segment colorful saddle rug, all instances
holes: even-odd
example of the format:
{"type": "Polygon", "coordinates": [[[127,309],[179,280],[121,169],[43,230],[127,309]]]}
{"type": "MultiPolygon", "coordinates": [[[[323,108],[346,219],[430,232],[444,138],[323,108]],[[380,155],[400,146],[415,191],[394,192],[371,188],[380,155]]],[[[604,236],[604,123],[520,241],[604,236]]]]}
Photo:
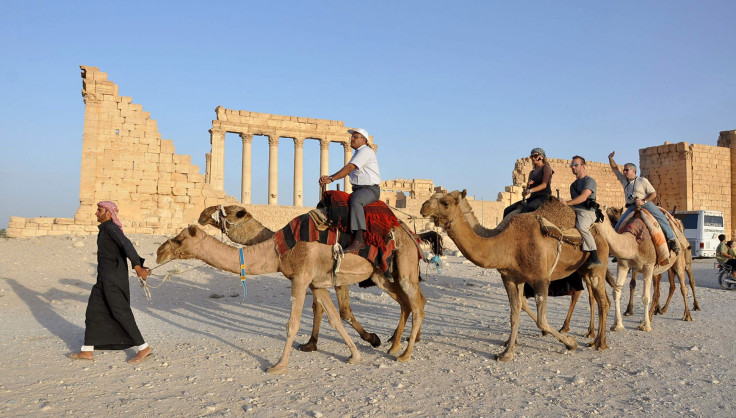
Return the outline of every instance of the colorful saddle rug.
{"type": "Polygon", "coordinates": [[[670,253],[663,230],[654,216],[649,213],[645,208],[638,211],[632,211],[622,223],[619,227],[618,233],[628,232],[632,234],[636,237],[637,243],[641,243],[645,240],[651,239],[656,251],[657,257],[657,261],[659,265],[665,265],[669,262],[670,253]]]}
{"type": "MultiPolygon", "coordinates": [[[[326,210],[330,228],[323,228],[315,222],[315,218],[308,213],[296,217],[283,228],[275,233],[274,237],[278,254],[282,255],[290,250],[299,242],[318,242],[329,245],[339,244],[344,248],[350,244],[352,238],[348,228],[349,216],[349,210],[345,196],[350,196],[345,192],[329,191],[324,195],[332,195],[326,203],[320,202],[321,206],[326,210]]],[[[376,202],[365,207],[367,232],[363,235],[367,245],[356,254],[371,262],[374,266],[383,272],[385,277],[391,278],[394,265],[394,252],[396,248],[396,244],[390,231],[399,224],[398,220],[383,202],[376,202]]]]}
{"type": "MultiPolygon", "coordinates": [[[[387,205],[381,201],[377,201],[364,206],[366,221],[366,231],[364,235],[365,242],[378,247],[382,247],[387,237],[392,229],[399,226],[399,221],[387,205]]],[[[349,202],[350,194],[340,191],[326,191],[317,208],[324,208],[330,225],[344,232],[349,232],[349,202]]]]}

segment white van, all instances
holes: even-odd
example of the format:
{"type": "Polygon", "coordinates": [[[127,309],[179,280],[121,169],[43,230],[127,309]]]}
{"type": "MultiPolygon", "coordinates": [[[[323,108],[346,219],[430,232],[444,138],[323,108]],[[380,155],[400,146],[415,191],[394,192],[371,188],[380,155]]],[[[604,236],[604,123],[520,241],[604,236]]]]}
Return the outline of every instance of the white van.
{"type": "Polygon", "coordinates": [[[685,235],[692,247],[692,253],[693,257],[715,257],[715,250],[719,243],[718,235],[724,234],[723,212],[704,210],[698,210],[696,211],[678,211],[674,213],[675,217],[683,222],[685,235]]]}

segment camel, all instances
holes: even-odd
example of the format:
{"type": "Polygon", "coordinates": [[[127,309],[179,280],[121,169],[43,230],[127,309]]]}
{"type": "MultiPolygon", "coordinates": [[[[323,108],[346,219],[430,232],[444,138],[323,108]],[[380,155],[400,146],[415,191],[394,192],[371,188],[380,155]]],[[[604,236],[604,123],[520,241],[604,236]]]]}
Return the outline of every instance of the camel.
{"type": "MultiPolygon", "coordinates": [[[[590,270],[585,265],[588,256],[575,246],[564,244],[552,237],[543,234],[537,217],[540,213],[557,225],[574,225],[575,216],[572,209],[553,198],[535,212],[517,215],[506,228],[493,236],[483,237],[475,233],[463,214],[461,203],[467,193],[463,192],[437,193],[423,203],[421,214],[432,219],[436,225],[441,226],[466,258],[480,267],[498,269],[509,299],[511,331],[504,350],[496,358],[501,361],[513,360],[518,336],[519,318],[523,297],[523,286],[528,283],[534,291],[537,310],[536,324],[544,332],[551,334],[569,350],[578,348],[575,339],[551,328],[547,322],[546,313],[548,288],[551,281],[561,279],[582,268],[584,277],[593,291],[598,307],[599,331],[595,339],[588,345],[600,350],[607,349],[605,327],[609,304],[605,289],[605,265],[590,270]]],[[[605,259],[609,256],[606,242],[600,237],[596,237],[600,259],[605,259]]]]}
{"type": "MultiPolygon", "coordinates": [[[[466,220],[474,233],[482,237],[488,238],[496,235],[503,230],[498,228],[489,229],[482,226],[475,215],[467,199],[461,199],[459,203],[460,208],[466,220]]],[[[592,338],[596,335],[595,330],[595,319],[594,321],[595,310],[594,306],[595,300],[592,289],[588,285],[589,307],[590,316],[588,329],[583,335],[584,338],[592,338]]],[[[571,300],[565,320],[559,332],[564,333],[569,332],[572,315],[575,307],[582,291],[574,291],[571,295],[571,300]]],[[[522,308],[536,323],[536,315],[531,311],[525,297],[522,301],[522,308]]],[[[434,195],[439,198],[443,192],[439,192],[434,195]]],[[[607,282],[610,276],[607,273],[607,282]]],[[[554,286],[554,281],[550,286],[554,286]]]]}
{"type": "MultiPolygon", "coordinates": [[[[256,219],[243,206],[233,205],[227,206],[211,206],[203,209],[197,222],[201,225],[208,225],[218,228],[233,242],[244,245],[252,245],[260,243],[273,237],[275,232],[266,227],[256,219]]],[[[367,333],[354,316],[350,306],[348,286],[336,286],[335,289],[340,317],[357,331],[361,338],[375,347],[381,346],[381,339],[374,333],[367,333]]],[[[312,332],[308,342],[299,346],[300,351],[311,352],[317,349],[318,336],[322,318],[324,312],[317,300],[313,298],[312,310],[314,314],[312,332]]],[[[420,240],[431,242],[434,246],[434,252],[441,255],[441,237],[436,233],[430,233],[419,234],[420,240]]],[[[408,252],[416,253],[416,249],[413,245],[396,249],[397,253],[408,252]]],[[[388,286],[393,287],[393,292],[403,297],[403,292],[398,284],[389,282],[388,286]]],[[[372,286],[373,282],[368,278],[360,286],[372,286]]],[[[398,336],[394,334],[388,341],[392,342],[398,336]]],[[[416,342],[420,341],[421,329],[417,336],[416,342]]],[[[418,259],[414,260],[418,263],[418,259]]]]}
{"type": "MultiPolygon", "coordinates": [[[[675,290],[675,279],[680,269],[677,261],[668,271],[669,289],[668,298],[663,308],[660,304],[660,285],[662,274],[655,275],[653,279],[653,289],[652,305],[650,311],[650,318],[655,314],[663,314],[667,312],[670,303],[675,290]]],[[[701,311],[698,303],[695,290],[695,282],[692,270],[692,264],[693,260],[689,245],[687,247],[683,246],[684,270],[688,276],[691,290],[693,295],[693,311],[701,311]]],[[[623,316],[631,316],[634,312],[634,294],[636,286],[636,274],[632,272],[629,289],[629,300],[623,316]]],[[[612,225],[615,225],[623,212],[623,208],[613,208],[609,207],[605,212],[612,225]]],[[[677,228],[681,233],[684,229],[682,223],[679,219],[676,219],[677,224],[677,228]]]]}
{"type": "MultiPolygon", "coordinates": [[[[329,323],[338,331],[351,352],[348,363],[360,362],[360,354],[342,325],[337,312],[326,289],[334,284],[345,286],[359,282],[369,277],[382,289],[386,291],[402,305],[402,317],[396,334],[400,336],[407,318],[402,318],[405,311],[411,312],[412,318],[411,334],[405,352],[396,358],[399,362],[410,360],[414,344],[424,316],[425,299],[418,285],[418,271],[402,269],[407,263],[397,264],[398,268],[394,279],[403,291],[406,300],[393,292],[382,272],[367,260],[354,254],[345,254],[339,272],[333,278],[333,258],[331,246],[314,242],[299,242],[289,251],[279,257],[273,238],[241,249],[225,244],[204,232],[196,225],[190,225],[173,238],[167,240],[157,249],[157,260],[158,264],[175,259],[199,259],[216,268],[237,274],[241,273],[240,254],[244,260],[244,274],[255,275],[280,272],[291,281],[291,310],[287,326],[287,339],[281,357],[277,363],[268,368],[269,373],[280,374],[286,371],[292,344],[299,328],[307,288],[308,286],[327,314],[329,323]]],[[[400,338],[395,338],[388,354],[397,354],[400,348],[400,338]]],[[[400,245],[414,245],[405,241],[405,236],[395,234],[400,245]]]]}
{"type": "MultiPolygon", "coordinates": [[[[629,233],[620,234],[616,232],[610,222],[595,222],[594,227],[605,239],[609,245],[610,251],[617,259],[617,278],[613,293],[615,305],[616,321],[611,328],[613,332],[624,328],[621,315],[620,304],[621,289],[626,279],[629,269],[633,268],[632,278],[638,273],[642,273],[644,285],[642,300],[644,307],[644,317],[637,329],[647,332],[651,330],[651,315],[650,311],[652,279],[654,275],[662,273],[671,268],[676,268],[685,304],[685,311],[682,318],[683,321],[692,321],[687,302],[687,289],[684,282],[685,250],[681,251],[678,256],[670,257],[665,265],[658,264],[655,247],[651,240],[645,240],[638,244],[634,235],[629,233]]],[[[675,233],[680,241],[684,240],[681,231],[675,228],[675,233]]]]}

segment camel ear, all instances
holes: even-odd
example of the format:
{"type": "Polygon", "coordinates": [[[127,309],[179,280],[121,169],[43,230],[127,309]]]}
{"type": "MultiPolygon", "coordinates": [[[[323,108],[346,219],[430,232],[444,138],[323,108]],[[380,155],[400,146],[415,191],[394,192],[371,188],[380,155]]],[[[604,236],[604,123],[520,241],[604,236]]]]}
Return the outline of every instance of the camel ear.
{"type": "Polygon", "coordinates": [[[192,224],[193,225],[189,225],[188,230],[189,235],[193,237],[197,236],[197,232],[199,229],[196,225],[192,224]]]}
{"type": "Polygon", "coordinates": [[[461,197],[464,198],[465,198],[467,194],[467,190],[465,189],[463,189],[461,193],[461,197]]]}

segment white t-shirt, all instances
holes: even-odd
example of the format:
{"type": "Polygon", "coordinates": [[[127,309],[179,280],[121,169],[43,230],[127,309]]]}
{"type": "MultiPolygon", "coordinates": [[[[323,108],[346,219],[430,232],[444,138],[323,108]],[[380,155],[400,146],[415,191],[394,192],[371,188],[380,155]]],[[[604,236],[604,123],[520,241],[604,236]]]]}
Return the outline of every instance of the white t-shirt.
{"type": "Polygon", "coordinates": [[[349,163],[354,164],[357,168],[350,173],[349,178],[352,185],[379,185],[381,181],[379,169],[375,153],[372,148],[366,145],[364,145],[356,149],[349,163]]]}
{"type": "Polygon", "coordinates": [[[636,198],[643,199],[650,194],[655,191],[655,190],[649,181],[645,178],[638,176],[631,180],[627,179],[623,173],[616,172],[617,178],[624,188],[625,197],[627,205],[634,203],[636,198]]]}

